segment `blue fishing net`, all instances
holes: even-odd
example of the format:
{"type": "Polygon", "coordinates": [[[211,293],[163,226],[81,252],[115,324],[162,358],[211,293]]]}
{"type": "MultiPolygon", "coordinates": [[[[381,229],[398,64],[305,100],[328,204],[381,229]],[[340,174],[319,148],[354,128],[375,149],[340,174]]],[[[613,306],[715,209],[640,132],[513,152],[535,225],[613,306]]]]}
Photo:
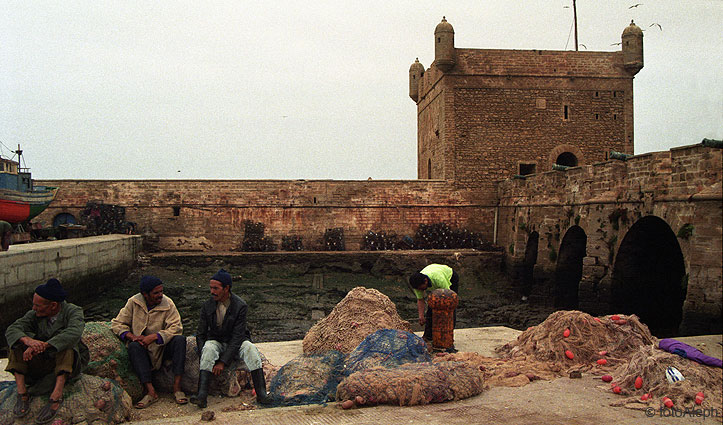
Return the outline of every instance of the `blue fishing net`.
{"type": "Polygon", "coordinates": [[[319,404],[334,400],[337,386],[343,377],[345,355],[338,351],[332,350],[322,354],[314,354],[298,356],[282,366],[270,383],[269,394],[272,398],[275,405],[290,405],[319,404]]]}
{"type": "Polygon", "coordinates": [[[427,350],[426,344],[423,339],[407,331],[392,329],[382,329],[366,337],[349,355],[345,371],[346,375],[365,369],[377,366],[392,367],[407,363],[430,362],[431,358],[427,350]]]}

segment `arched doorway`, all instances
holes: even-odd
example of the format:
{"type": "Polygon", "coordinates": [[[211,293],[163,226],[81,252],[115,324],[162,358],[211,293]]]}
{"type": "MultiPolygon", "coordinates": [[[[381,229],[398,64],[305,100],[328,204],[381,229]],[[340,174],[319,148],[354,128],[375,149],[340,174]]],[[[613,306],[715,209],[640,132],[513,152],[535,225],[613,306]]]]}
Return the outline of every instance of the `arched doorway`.
{"type": "Polygon", "coordinates": [[[649,328],[656,337],[676,336],[682,319],[682,309],[687,290],[687,282],[683,255],[676,236],[668,224],[657,216],[646,216],[637,221],[626,234],[616,256],[612,277],[612,294],[611,307],[616,312],[627,314],[636,314],[649,328]]]}
{"type": "Polygon", "coordinates": [[[579,283],[582,277],[582,263],[583,259],[586,255],[586,247],[587,237],[583,229],[578,226],[572,226],[566,233],[561,243],[557,263],[555,274],[554,301],[555,308],[566,309],[578,309],[578,295],[579,283]]]}
{"type": "Polygon", "coordinates": [[[534,282],[533,270],[537,260],[539,239],[539,235],[536,231],[529,234],[528,240],[526,245],[525,256],[523,262],[521,274],[522,284],[522,294],[525,301],[530,295],[534,282]]]}
{"type": "Polygon", "coordinates": [[[564,152],[557,156],[555,163],[557,164],[570,167],[574,167],[578,165],[578,159],[573,153],[569,152],[564,152]]]}
{"type": "Polygon", "coordinates": [[[53,220],[53,227],[59,227],[60,225],[67,224],[77,224],[77,220],[76,219],[72,214],[63,212],[56,215],[53,220]]]}

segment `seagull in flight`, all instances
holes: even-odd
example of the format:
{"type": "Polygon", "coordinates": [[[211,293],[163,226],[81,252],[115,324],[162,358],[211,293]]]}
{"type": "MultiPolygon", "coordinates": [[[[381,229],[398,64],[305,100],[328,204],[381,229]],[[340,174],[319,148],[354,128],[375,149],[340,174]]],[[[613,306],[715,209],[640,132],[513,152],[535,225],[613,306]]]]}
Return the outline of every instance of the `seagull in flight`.
{"type": "Polygon", "coordinates": [[[611,46],[621,45],[621,42],[617,42],[619,43],[612,43],[611,46]]]}
{"type": "Polygon", "coordinates": [[[637,4],[633,5],[628,8],[630,9],[635,8],[641,5],[644,5],[640,3],[637,4]]]}
{"type": "Polygon", "coordinates": [[[662,26],[660,24],[656,23],[652,23],[649,27],[658,26],[658,27],[662,32],[662,26]]]}

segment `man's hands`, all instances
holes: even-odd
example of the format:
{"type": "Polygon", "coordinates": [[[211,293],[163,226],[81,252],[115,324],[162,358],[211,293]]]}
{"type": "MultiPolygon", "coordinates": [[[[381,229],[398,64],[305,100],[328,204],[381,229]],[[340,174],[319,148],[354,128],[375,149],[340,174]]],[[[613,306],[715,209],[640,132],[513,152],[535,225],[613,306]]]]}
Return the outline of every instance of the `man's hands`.
{"type": "Polygon", "coordinates": [[[219,361],[217,361],[212,370],[213,375],[218,376],[222,373],[225,367],[225,365],[223,362],[219,361]]]}
{"type": "Polygon", "coordinates": [[[129,332],[124,335],[126,339],[132,342],[137,342],[143,346],[147,347],[154,343],[157,343],[157,334],[151,334],[143,336],[143,335],[138,336],[129,332]]]}
{"type": "Polygon", "coordinates": [[[18,340],[28,347],[23,353],[23,360],[27,362],[31,360],[34,356],[43,352],[51,345],[46,342],[37,340],[29,337],[22,337],[18,340]]]}

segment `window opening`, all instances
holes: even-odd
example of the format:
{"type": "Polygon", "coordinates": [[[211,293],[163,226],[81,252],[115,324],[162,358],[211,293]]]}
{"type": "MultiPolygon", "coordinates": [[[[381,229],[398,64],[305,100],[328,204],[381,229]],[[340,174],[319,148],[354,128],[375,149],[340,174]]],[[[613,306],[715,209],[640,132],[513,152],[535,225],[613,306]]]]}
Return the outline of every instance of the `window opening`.
{"type": "Polygon", "coordinates": [[[526,175],[535,174],[536,172],[536,164],[532,163],[520,163],[519,166],[519,174],[522,175],[526,175]]]}
{"type": "Polygon", "coordinates": [[[569,107],[568,105],[564,105],[564,120],[568,120],[569,118],[569,107]]]}
{"type": "Polygon", "coordinates": [[[180,212],[181,208],[180,206],[174,206],[173,209],[173,216],[180,216],[180,212]]]}
{"type": "Polygon", "coordinates": [[[431,170],[431,159],[428,159],[428,166],[427,171],[428,171],[427,175],[427,179],[430,179],[430,181],[432,177],[430,176],[432,175],[431,170]]]}

